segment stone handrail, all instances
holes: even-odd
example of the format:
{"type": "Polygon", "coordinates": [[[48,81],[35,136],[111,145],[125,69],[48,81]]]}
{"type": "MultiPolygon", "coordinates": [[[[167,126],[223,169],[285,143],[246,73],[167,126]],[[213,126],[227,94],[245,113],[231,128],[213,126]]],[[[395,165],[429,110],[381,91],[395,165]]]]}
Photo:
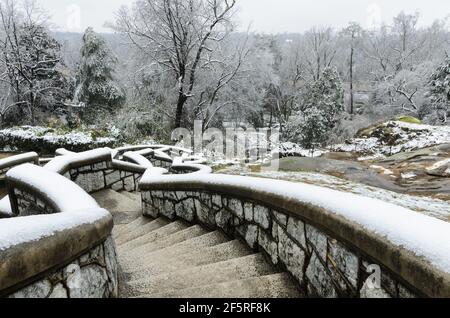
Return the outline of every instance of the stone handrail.
{"type": "Polygon", "coordinates": [[[351,194],[304,184],[257,178],[209,174],[169,176],[143,176],[139,185],[142,194],[144,213],[156,217],[162,215],[172,218],[179,217],[191,222],[197,221],[211,228],[219,228],[231,235],[241,237],[253,248],[260,249],[270,256],[274,264],[279,264],[288,270],[308,295],[326,297],[414,297],[450,297],[450,224],[388,203],[351,194]],[[368,283],[370,274],[377,265],[379,269],[380,286],[372,289],[368,283]]]}
{"type": "Polygon", "coordinates": [[[33,152],[29,152],[24,154],[16,155],[2,159],[0,159],[0,176],[4,174],[10,169],[16,166],[20,165],[24,163],[33,163],[38,164],[39,162],[39,157],[37,153],[33,152]]]}
{"type": "Polygon", "coordinates": [[[187,158],[177,157],[175,158],[174,158],[172,166],[171,165],[170,170],[172,173],[179,174],[208,174],[212,173],[212,169],[208,166],[198,163],[194,163],[197,162],[204,162],[200,160],[193,161],[187,160],[185,159],[187,158]]]}
{"type": "MultiPolygon", "coordinates": [[[[1,182],[0,186],[4,187],[4,178],[7,172],[11,169],[22,164],[27,163],[32,163],[39,164],[39,158],[38,154],[34,152],[17,155],[6,158],[0,160],[0,182],[1,182]]],[[[12,211],[10,206],[8,197],[0,198],[0,218],[8,218],[12,216],[12,211]]]]}
{"type": "MultiPolygon", "coordinates": [[[[112,150],[108,148],[102,148],[81,153],[70,152],[65,150],[58,151],[61,155],[54,158],[43,167],[47,170],[52,171],[62,175],[80,185],[86,192],[90,193],[108,188],[112,188],[116,190],[136,191],[139,180],[147,168],[138,165],[117,160],[112,160],[111,154],[112,150]]],[[[0,217],[9,217],[13,216],[9,196],[0,200],[0,217]]]]}
{"type": "Polygon", "coordinates": [[[151,162],[148,159],[136,152],[127,152],[123,154],[123,160],[133,163],[146,168],[152,168],[153,166],[151,162]]]}
{"type": "MultiPolygon", "coordinates": [[[[71,286],[69,281],[49,287],[45,294],[38,294],[46,286],[50,286],[54,275],[58,276],[61,270],[66,271],[69,265],[73,268],[81,267],[81,262],[76,260],[84,255],[84,260],[89,259],[88,253],[92,253],[95,248],[99,246],[105,251],[97,257],[103,257],[105,264],[104,272],[108,274],[109,287],[104,290],[90,292],[99,292],[104,296],[117,296],[117,274],[114,269],[116,261],[115,257],[114,246],[110,237],[113,225],[112,216],[108,211],[101,209],[93,199],[77,185],[55,172],[30,164],[25,164],[10,170],[7,174],[7,181],[14,214],[30,216],[0,220],[0,295],[4,296],[21,297],[38,296],[47,297],[57,291],[61,292],[60,287],[65,286],[65,296],[85,295],[82,286],[71,286]],[[48,215],[30,215],[30,207],[33,212],[37,212],[35,208],[48,215]]],[[[78,278],[88,280],[87,273],[81,269],[78,278]]]]}
{"type": "Polygon", "coordinates": [[[102,148],[94,150],[80,153],[67,152],[65,155],[58,156],[56,157],[44,166],[47,169],[56,172],[60,174],[64,174],[71,169],[75,169],[81,167],[101,162],[111,162],[111,149],[107,148],[102,148]]]}
{"type": "Polygon", "coordinates": [[[117,148],[113,150],[112,155],[114,159],[120,159],[117,157],[119,157],[126,152],[130,151],[135,152],[143,150],[150,150],[162,152],[168,152],[173,151],[178,152],[178,156],[179,155],[183,153],[190,154],[192,154],[192,151],[188,149],[183,148],[174,146],[158,145],[136,145],[132,146],[126,146],[117,148]]]}

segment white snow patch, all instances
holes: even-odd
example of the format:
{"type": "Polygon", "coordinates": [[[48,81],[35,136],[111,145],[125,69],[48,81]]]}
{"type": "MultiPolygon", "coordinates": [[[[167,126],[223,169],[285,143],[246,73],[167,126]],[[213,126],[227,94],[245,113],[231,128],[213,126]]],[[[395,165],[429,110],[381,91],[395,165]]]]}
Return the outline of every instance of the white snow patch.
{"type": "Polygon", "coordinates": [[[418,176],[416,174],[412,172],[407,172],[409,173],[402,173],[401,176],[402,179],[412,179],[418,176]]]}
{"type": "Polygon", "coordinates": [[[0,213],[7,215],[12,216],[12,210],[9,198],[9,196],[6,196],[0,200],[0,213]]]}
{"type": "Polygon", "coordinates": [[[388,128],[392,130],[391,134],[398,137],[394,145],[387,145],[379,139],[375,137],[365,138],[356,138],[351,140],[345,144],[340,144],[329,147],[330,151],[353,152],[365,154],[386,155],[393,155],[402,152],[408,152],[441,144],[450,143],[450,126],[436,126],[413,124],[395,121],[391,121],[380,125],[380,128],[388,128]]]}
{"type": "Polygon", "coordinates": [[[373,166],[370,166],[370,168],[381,171],[384,175],[392,175],[395,173],[392,170],[384,168],[385,167],[375,165],[371,165],[373,166]]]}
{"type": "MultiPolygon", "coordinates": [[[[437,162],[433,165],[427,168],[427,171],[433,171],[438,170],[447,166],[450,166],[450,158],[448,159],[447,159],[437,162]]],[[[450,170],[450,167],[449,168],[450,170]]]]}
{"type": "Polygon", "coordinates": [[[78,210],[73,211],[48,215],[42,215],[4,219],[0,219],[0,250],[5,250],[9,248],[20,244],[39,240],[45,237],[49,237],[58,232],[86,224],[91,224],[109,215],[108,211],[99,208],[78,210]]]}
{"type": "Polygon", "coordinates": [[[387,190],[350,181],[331,176],[325,174],[305,172],[270,172],[251,173],[252,176],[276,179],[280,179],[295,182],[301,182],[306,183],[341,191],[348,192],[367,197],[377,199],[407,208],[445,221],[450,220],[450,203],[445,201],[428,197],[405,194],[401,194],[387,190]]]}
{"type": "MultiPolygon", "coordinates": [[[[114,143],[121,133],[114,127],[110,128],[109,131],[113,137],[105,137],[93,138],[91,132],[87,131],[74,131],[62,134],[58,134],[58,132],[50,128],[37,126],[22,126],[20,127],[16,127],[0,130],[0,135],[4,138],[14,140],[14,139],[21,140],[28,140],[32,142],[43,141],[55,145],[71,145],[75,146],[86,145],[102,145],[114,143]]],[[[13,146],[10,150],[14,150],[13,146]]]]}
{"type": "Polygon", "coordinates": [[[0,169],[2,169],[7,167],[16,165],[27,162],[38,160],[39,157],[37,153],[33,152],[29,152],[29,153],[20,154],[5,158],[0,160],[0,169]]]}
{"type": "Polygon", "coordinates": [[[13,180],[17,180],[33,186],[46,194],[47,197],[56,204],[61,211],[59,212],[65,212],[73,210],[88,209],[94,209],[99,207],[95,200],[80,187],[74,183],[57,173],[31,164],[24,164],[11,170],[7,173],[7,177],[13,180]]]}
{"type": "Polygon", "coordinates": [[[153,166],[151,162],[143,156],[135,152],[132,152],[130,151],[123,154],[123,158],[127,159],[145,168],[152,168],[153,166]]]}
{"type": "Polygon", "coordinates": [[[66,169],[70,164],[74,162],[90,160],[101,157],[106,156],[111,156],[112,149],[107,148],[101,148],[97,149],[80,153],[71,153],[61,156],[56,157],[43,167],[51,171],[60,173],[66,169]]]}

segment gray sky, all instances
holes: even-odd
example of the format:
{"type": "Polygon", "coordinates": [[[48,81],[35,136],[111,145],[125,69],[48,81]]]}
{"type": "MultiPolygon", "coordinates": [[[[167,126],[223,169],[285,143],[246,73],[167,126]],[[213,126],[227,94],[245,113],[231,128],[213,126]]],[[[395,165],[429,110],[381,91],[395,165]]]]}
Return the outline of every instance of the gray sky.
{"type": "MultiPolygon", "coordinates": [[[[325,25],[340,28],[344,26],[350,21],[356,21],[367,27],[375,26],[382,22],[390,22],[394,16],[402,10],[409,13],[421,12],[421,25],[429,25],[436,19],[450,16],[450,0],[444,0],[238,0],[240,26],[244,31],[250,23],[252,31],[272,33],[295,32],[302,32],[314,26],[325,25]]],[[[44,8],[48,10],[52,16],[52,21],[57,28],[61,30],[76,32],[81,32],[88,26],[93,26],[98,32],[108,32],[108,29],[103,28],[105,21],[112,21],[114,12],[122,5],[130,5],[133,0],[37,0],[44,8]]]]}

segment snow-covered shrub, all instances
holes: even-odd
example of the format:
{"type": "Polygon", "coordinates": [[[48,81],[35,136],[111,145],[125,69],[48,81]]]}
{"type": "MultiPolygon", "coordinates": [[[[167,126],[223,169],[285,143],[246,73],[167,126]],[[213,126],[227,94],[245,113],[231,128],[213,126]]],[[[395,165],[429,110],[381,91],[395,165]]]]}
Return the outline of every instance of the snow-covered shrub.
{"type": "Polygon", "coordinates": [[[436,112],[438,119],[442,122],[447,123],[450,116],[450,57],[448,54],[445,60],[433,74],[432,73],[430,84],[430,92],[433,103],[434,108],[436,112]]]}
{"type": "Polygon", "coordinates": [[[344,92],[342,87],[342,83],[335,68],[325,68],[321,77],[310,86],[307,92],[301,109],[296,116],[292,117],[286,126],[284,134],[284,140],[299,143],[305,148],[312,149],[325,144],[331,131],[336,125],[345,109],[344,106],[344,92]]]}
{"type": "Polygon", "coordinates": [[[109,129],[89,129],[74,131],[36,126],[24,126],[20,127],[16,127],[0,130],[0,149],[8,151],[35,151],[41,154],[53,154],[59,148],[65,148],[72,151],[80,152],[103,147],[115,147],[119,139],[120,133],[116,128],[112,127],[109,129]]]}

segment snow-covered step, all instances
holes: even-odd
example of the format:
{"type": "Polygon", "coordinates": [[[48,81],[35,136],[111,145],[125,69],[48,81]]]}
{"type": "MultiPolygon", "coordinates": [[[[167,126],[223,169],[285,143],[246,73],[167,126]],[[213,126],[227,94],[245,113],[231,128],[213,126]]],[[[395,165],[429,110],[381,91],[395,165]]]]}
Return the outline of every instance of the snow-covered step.
{"type": "MultiPolygon", "coordinates": [[[[121,254],[125,254],[130,252],[134,250],[135,248],[139,248],[147,244],[152,243],[159,239],[161,239],[165,237],[188,228],[189,227],[185,223],[180,221],[176,221],[160,227],[153,230],[134,239],[128,236],[128,234],[124,234],[116,238],[117,249],[121,254]]],[[[132,231],[139,231],[139,227],[132,229],[132,231]]]]}
{"type": "MultiPolygon", "coordinates": [[[[130,267],[142,266],[143,260],[142,255],[145,255],[157,250],[162,249],[166,247],[171,246],[191,238],[205,234],[207,232],[201,227],[197,225],[175,233],[162,238],[150,243],[137,248],[129,252],[122,253],[122,256],[124,260],[122,264],[124,269],[125,270],[130,267]]],[[[119,249],[119,254],[121,251],[119,249]]]]}
{"type": "Polygon", "coordinates": [[[137,271],[129,272],[131,281],[132,280],[144,279],[146,277],[159,275],[168,272],[175,272],[179,270],[191,268],[229,260],[246,256],[252,254],[252,251],[242,243],[237,240],[234,240],[214,246],[193,249],[184,247],[186,248],[180,254],[173,251],[180,251],[179,247],[172,249],[170,248],[166,249],[165,253],[153,253],[148,255],[147,260],[143,262],[145,264],[137,271]]]}
{"type": "Polygon", "coordinates": [[[276,272],[271,265],[269,265],[262,254],[251,255],[226,261],[186,269],[174,272],[168,272],[160,275],[147,277],[143,279],[129,281],[127,284],[137,295],[140,294],[152,295],[153,294],[162,293],[173,290],[190,288],[228,282],[273,274],[276,272]]]}
{"type": "Polygon", "coordinates": [[[120,236],[116,237],[116,244],[120,246],[121,245],[133,240],[153,231],[165,226],[169,224],[168,220],[164,218],[159,218],[157,219],[152,221],[134,228],[131,230],[125,230],[120,236]]]}
{"type": "Polygon", "coordinates": [[[176,289],[160,293],[148,295],[142,295],[139,297],[152,298],[301,298],[302,296],[297,287],[293,282],[291,277],[286,273],[275,274],[228,282],[203,286],[184,289],[176,289]]]}
{"type": "Polygon", "coordinates": [[[102,208],[104,208],[110,212],[113,216],[115,224],[119,224],[128,223],[136,219],[142,214],[141,203],[127,196],[110,189],[106,189],[92,194],[92,196],[102,208]]]}
{"type": "Polygon", "coordinates": [[[140,259],[141,266],[137,268],[133,269],[128,268],[126,272],[132,274],[138,272],[152,266],[153,262],[165,259],[174,259],[177,257],[181,257],[184,255],[193,253],[195,251],[229,242],[229,238],[219,231],[214,231],[216,232],[212,232],[186,240],[182,242],[162,249],[157,250],[148,254],[142,256],[140,259]]]}
{"type": "Polygon", "coordinates": [[[127,224],[115,224],[113,230],[113,237],[116,239],[123,235],[132,231],[139,227],[144,225],[153,221],[154,219],[144,216],[140,216],[140,217],[131,222],[127,224]]]}
{"type": "Polygon", "coordinates": [[[110,189],[93,194],[97,203],[112,213],[115,223],[113,231],[121,270],[119,276],[121,297],[298,297],[298,291],[287,274],[277,274],[275,269],[266,260],[262,254],[255,254],[243,243],[237,240],[231,240],[221,231],[210,232],[198,225],[192,225],[180,220],[172,221],[165,218],[153,219],[142,215],[140,193],[117,192],[110,189]]]}
{"type": "Polygon", "coordinates": [[[138,203],[141,208],[141,194],[138,192],[133,192],[123,191],[118,192],[118,193],[125,196],[134,201],[138,203]]]}

